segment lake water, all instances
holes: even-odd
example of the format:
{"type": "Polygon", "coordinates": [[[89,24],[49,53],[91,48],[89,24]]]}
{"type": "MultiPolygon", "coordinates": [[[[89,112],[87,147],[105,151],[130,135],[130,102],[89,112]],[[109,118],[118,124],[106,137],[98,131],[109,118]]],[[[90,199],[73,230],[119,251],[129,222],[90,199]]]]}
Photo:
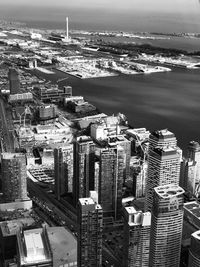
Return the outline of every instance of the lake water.
{"type": "Polygon", "coordinates": [[[172,72],[127,76],[123,75],[116,77],[112,77],[96,79],[78,80],[80,79],[69,78],[68,82],[73,86],[73,95],[83,95],[86,99],[94,104],[103,112],[110,114],[115,114],[119,112],[123,113],[127,116],[129,123],[135,127],[145,127],[150,130],[167,128],[176,134],[180,147],[186,149],[187,145],[190,140],[200,140],[200,70],[191,70],[177,69],[172,72]]]}

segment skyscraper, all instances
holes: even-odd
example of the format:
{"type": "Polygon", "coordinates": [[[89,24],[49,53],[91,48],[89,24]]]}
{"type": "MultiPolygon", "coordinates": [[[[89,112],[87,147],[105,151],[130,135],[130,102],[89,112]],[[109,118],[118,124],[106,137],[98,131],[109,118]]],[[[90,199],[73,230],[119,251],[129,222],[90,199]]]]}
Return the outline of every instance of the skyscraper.
{"type": "Polygon", "coordinates": [[[157,130],[151,133],[149,137],[149,151],[156,147],[164,147],[168,146],[173,147],[177,147],[177,140],[174,134],[167,129],[162,129],[164,130],[157,130]]]}
{"type": "Polygon", "coordinates": [[[199,181],[200,179],[200,145],[199,143],[195,141],[191,141],[188,146],[187,154],[187,158],[196,162],[198,166],[197,169],[197,176],[199,181]]]}
{"type": "Polygon", "coordinates": [[[95,145],[90,136],[81,136],[79,137],[78,137],[74,145],[74,179],[73,188],[74,200],[74,204],[77,205],[79,197],[80,198],[90,197],[89,196],[89,192],[90,190],[94,190],[94,184],[95,162],[95,145]]]}
{"type": "Polygon", "coordinates": [[[2,189],[4,198],[6,202],[11,202],[18,201],[27,200],[27,177],[26,160],[25,155],[20,153],[2,153],[1,157],[2,169],[2,189]]]}
{"type": "Polygon", "coordinates": [[[123,148],[119,146],[103,148],[100,151],[100,168],[99,183],[98,192],[99,198],[99,202],[102,206],[104,212],[110,212],[114,213],[114,218],[120,216],[122,207],[122,199],[123,177],[123,173],[125,165],[125,152],[123,148]]]}
{"type": "Polygon", "coordinates": [[[113,146],[118,146],[122,147],[125,153],[125,155],[124,160],[126,164],[125,164],[123,173],[124,179],[123,183],[124,182],[129,178],[130,172],[130,167],[131,149],[131,141],[130,141],[125,137],[122,135],[115,135],[117,136],[112,136],[108,137],[108,145],[112,147],[113,146]]]}
{"type": "Polygon", "coordinates": [[[123,257],[123,267],[149,267],[149,256],[150,236],[151,216],[150,212],[143,213],[142,211],[136,211],[134,207],[124,207],[124,242],[123,246],[124,250],[123,257]]]}
{"type": "Polygon", "coordinates": [[[148,162],[148,171],[146,189],[146,193],[145,210],[147,211],[151,211],[152,206],[153,202],[153,191],[154,187],[155,187],[172,183],[178,185],[179,185],[180,174],[180,170],[181,156],[180,150],[174,147],[163,147],[159,148],[155,148],[151,150],[150,150],[148,162]]]}
{"type": "Polygon", "coordinates": [[[179,267],[180,260],[181,244],[182,235],[183,217],[183,196],[184,190],[180,187],[174,184],[168,184],[170,185],[161,186],[154,188],[154,200],[153,204],[151,225],[150,244],[150,250],[149,267],[179,267]]]}
{"type": "Polygon", "coordinates": [[[9,83],[10,94],[18,94],[20,91],[20,84],[19,75],[18,71],[14,68],[10,68],[8,73],[8,77],[9,83]]]}
{"type": "Polygon", "coordinates": [[[198,142],[192,141],[189,144],[187,154],[187,161],[185,165],[185,168],[184,179],[187,190],[188,190],[194,194],[198,193],[196,191],[197,187],[198,188],[200,181],[200,146],[198,142]]]}
{"type": "Polygon", "coordinates": [[[100,205],[95,203],[92,198],[80,198],[78,204],[78,267],[102,267],[102,228],[103,220],[102,209],[100,205]]]}
{"type": "Polygon", "coordinates": [[[74,145],[70,144],[63,147],[57,148],[54,149],[54,165],[55,185],[55,194],[58,199],[60,199],[60,196],[66,193],[72,192],[73,186],[73,146],[74,145]]]}
{"type": "Polygon", "coordinates": [[[182,177],[181,178],[181,183],[186,190],[189,191],[194,194],[196,193],[196,189],[198,185],[198,183],[196,181],[197,163],[194,161],[188,160],[184,162],[183,162],[181,166],[185,163],[184,168],[184,173],[182,177]]]}
{"type": "Polygon", "coordinates": [[[199,267],[200,265],[200,230],[195,232],[191,235],[191,246],[189,252],[189,263],[188,267],[199,267]]]}

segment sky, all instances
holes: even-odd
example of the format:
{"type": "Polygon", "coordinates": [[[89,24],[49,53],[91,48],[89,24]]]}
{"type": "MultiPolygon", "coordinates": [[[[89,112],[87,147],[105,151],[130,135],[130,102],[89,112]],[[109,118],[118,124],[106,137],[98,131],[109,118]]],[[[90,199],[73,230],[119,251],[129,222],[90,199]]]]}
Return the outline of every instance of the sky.
{"type": "Polygon", "coordinates": [[[199,0],[74,0],[70,1],[64,0],[10,0],[1,0],[0,5],[11,5],[15,6],[18,5],[33,6],[60,7],[60,6],[65,7],[80,8],[80,7],[84,8],[97,9],[97,8],[113,10],[118,10],[122,9],[129,10],[133,10],[156,11],[163,11],[170,12],[179,11],[184,13],[189,11],[190,12],[196,12],[197,9],[200,8],[199,0]]]}
{"type": "Polygon", "coordinates": [[[0,0],[0,19],[19,21],[23,22],[32,21],[38,22],[38,28],[40,22],[48,21],[51,25],[51,27],[60,27],[56,22],[63,22],[63,27],[66,15],[70,18],[70,25],[73,29],[77,29],[81,28],[88,29],[93,25],[98,25],[98,29],[105,29],[109,27],[115,30],[131,30],[133,29],[137,31],[154,31],[175,32],[200,32],[200,0],[0,0]]]}

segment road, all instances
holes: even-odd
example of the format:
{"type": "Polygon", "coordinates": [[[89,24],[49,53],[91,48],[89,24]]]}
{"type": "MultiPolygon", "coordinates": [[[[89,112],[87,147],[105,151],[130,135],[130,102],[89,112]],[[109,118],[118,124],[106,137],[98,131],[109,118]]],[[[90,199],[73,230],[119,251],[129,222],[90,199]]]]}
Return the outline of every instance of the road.
{"type": "Polygon", "coordinates": [[[77,218],[76,214],[74,214],[65,207],[57,200],[50,196],[36,184],[29,178],[27,180],[27,185],[29,194],[33,201],[35,201],[37,205],[39,205],[43,210],[47,212],[50,217],[62,225],[67,227],[70,231],[74,232],[77,228],[77,218]]]}
{"type": "Polygon", "coordinates": [[[10,122],[6,113],[6,109],[4,101],[1,97],[0,99],[0,129],[1,147],[1,151],[4,152],[14,152],[14,142],[12,132],[10,128],[11,128],[11,122],[10,122]]]}

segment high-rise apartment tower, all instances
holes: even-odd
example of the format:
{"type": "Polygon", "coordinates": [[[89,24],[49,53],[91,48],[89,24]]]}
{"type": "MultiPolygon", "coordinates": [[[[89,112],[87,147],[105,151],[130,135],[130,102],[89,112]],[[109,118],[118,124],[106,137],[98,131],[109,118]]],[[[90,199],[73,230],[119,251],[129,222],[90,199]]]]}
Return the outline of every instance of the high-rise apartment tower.
{"type": "Polygon", "coordinates": [[[73,146],[74,145],[70,144],[59,148],[54,149],[54,165],[55,185],[55,193],[58,199],[60,199],[60,196],[66,193],[68,193],[72,192],[73,186],[73,164],[74,166],[73,157],[73,146]]]}
{"type": "Polygon", "coordinates": [[[89,198],[80,198],[78,204],[78,267],[102,267],[102,228],[103,218],[102,209],[100,205],[95,203],[93,199],[89,198]]]}
{"type": "Polygon", "coordinates": [[[124,248],[123,255],[123,267],[149,267],[149,256],[150,238],[151,216],[150,212],[143,213],[142,211],[138,211],[132,206],[124,208],[124,239],[123,250],[124,248]]]}
{"type": "Polygon", "coordinates": [[[27,200],[27,177],[26,160],[25,155],[20,153],[2,153],[1,157],[2,171],[2,189],[4,198],[6,202],[11,202],[18,201],[27,200]]]}
{"type": "Polygon", "coordinates": [[[89,197],[89,191],[94,189],[94,185],[95,161],[95,145],[91,137],[87,136],[82,136],[78,137],[74,145],[74,179],[73,186],[74,204],[77,205],[79,197],[80,198],[84,198],[89,197]]]}
{"type": "Polygon", "coordinates": [[[8,73],[8,77],[9,83],[10,94],[18,94],[20,91],[20,84],[19,75],[18,71],[14,68],[10,68],[8,73]]]}

